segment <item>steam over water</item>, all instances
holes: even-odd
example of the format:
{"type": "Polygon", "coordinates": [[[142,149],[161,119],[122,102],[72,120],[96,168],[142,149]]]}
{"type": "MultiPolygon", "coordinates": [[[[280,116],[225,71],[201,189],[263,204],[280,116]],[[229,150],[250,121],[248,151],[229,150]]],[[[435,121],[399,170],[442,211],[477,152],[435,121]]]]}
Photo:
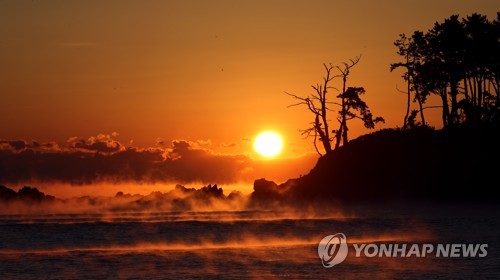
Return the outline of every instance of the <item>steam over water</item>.
{"type": "Polygon", "coordinates": [[[302,217],[284,212],[261,211],[215,212],[153,212],[149,213],[127,212],[104,214],[4,215],[0,216],[0,279],[79,279],[115,278],[128,279],[161,279],[254,278],[258,279],[277,278],[309,279],[334,278],[360,279],[365,278],[403,278],[408,279],[477,278],[496,277],[500,274],[499,240],[500,224],[497,215],[460,217],[399,217],[395,216],[345,217],[302,217]],[[325,235],[344,232],[349,243],[485,243],[489,245],[487,258],[438,258],[430,256],[423,258],[354,257],[355,252],[351,245],[346,261],[331,268],[324,268],[318,256],[317,244],[325,235]]]}

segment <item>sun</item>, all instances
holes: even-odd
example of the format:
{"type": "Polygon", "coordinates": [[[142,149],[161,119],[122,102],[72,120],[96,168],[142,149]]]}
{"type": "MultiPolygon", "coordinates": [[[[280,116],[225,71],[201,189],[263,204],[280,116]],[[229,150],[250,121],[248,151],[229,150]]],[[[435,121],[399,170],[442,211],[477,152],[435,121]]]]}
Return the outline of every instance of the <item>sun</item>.
{"type": "Polygon", "coordinates": [[[254,144],[254,148],[256,152],[265,157],[273,157],[277,155],[281,152],[283,145],[282,139],[279,134],[272,132],[263,132],[258,135],[255,140],[254,144]]]}

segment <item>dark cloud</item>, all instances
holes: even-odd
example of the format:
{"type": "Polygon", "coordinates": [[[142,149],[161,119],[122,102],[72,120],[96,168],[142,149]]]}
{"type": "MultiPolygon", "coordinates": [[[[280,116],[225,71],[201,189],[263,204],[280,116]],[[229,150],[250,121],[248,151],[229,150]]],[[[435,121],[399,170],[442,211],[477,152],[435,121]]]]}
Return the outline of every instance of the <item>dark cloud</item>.
{"type": "Polygon", "coordinates": [[[167,152],[166,158],[163,164],[166,171],[170,174],[175,174],[175,179],[180,180],[183,182],[188,182],[200,180],[205,183],[215,182],[226,183],[233,183],[243,178],[245,168],[251,166],[252,162],[248,157],[241,155],[224,155],[216,154],[209,150],[198,148],[194,148],[190,142],[182,140],[177,140],[172,143],[172,149],[167,152]]]}
{"type": "Polygon", "coordinates": [[[31,146],[25,141],[23,140],[0,140],[0,149],[10,149],[15,151],[19,151],[31,146]]]}
{"type": "Polygon", "coordinates": [[[113,153],[124,150],[125,148],[121,143],[113,139],[112,140],[112,135],[104,134],[100,134],[89,138],[88,139],[84,139],[76,137],[71,137],[67,142],[69,147],[83,150],[93,152],[91,151],[106,153],[113,153]]]}
{"type": "Polygon", "coordinates": [[[237,146],[237,144],[235,143],[222,143],[221,142],[220,147],[225,148],[233,148],[237,146]]]}
{"type": "Polygon", "coordinates": [[[167,148],[166,145],[147,148],[127,147],[115,139],[116,134],[102,134],[86,139],[75,137],[70,138],[65,144],[61,146],[54,142],[46,142],[40,143],[32,140],[32,144],[22,140],[12,141],[0,140],[0,184],[24,184],[42,182],[57,182],[81,185],[104,181],[113,182],[137,182],[150,183],[165,182],[188,183],[197,182],[207,184],[213,183],[224,184],[244,182],[252,182],[255,178],[266,177],[277,180],[273,175],[280,172],[281,179],[299,175],[299,169],[306,171],[312,167],[312,162],[317,157],[310,157],[276,161],[272,164],[264,161],[256,161],[244,155],[236,155],[218,154],[207,148],[212,144],[209,140],[197,141],[175,140],[167,148]]]}
{"type": "Polygon", "coordinates": [[[165,146],[165,142],[160,138],[157,138],[156,140],[156,144],[154,145],[159,146],[165,146]]]}

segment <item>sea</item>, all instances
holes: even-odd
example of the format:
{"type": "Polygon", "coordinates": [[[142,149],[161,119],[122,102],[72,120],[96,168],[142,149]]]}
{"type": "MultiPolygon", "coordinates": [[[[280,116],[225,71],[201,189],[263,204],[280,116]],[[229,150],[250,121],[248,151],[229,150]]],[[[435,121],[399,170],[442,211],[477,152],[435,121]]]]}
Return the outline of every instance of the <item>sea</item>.
{"type": "Polygon", "coordinates": [[[477,212],[474,207],[458,211],[433,211],[399,214],[397,210],[360,212],[346,214],[300,215],[286,211],[253,210],[243,211],[130,212],[0,215],[0,279],[500,279],[500,223],[498,207],[486,207],[477,212]],[[438,256],[434,253],[390,256],[374,256],[375,246],[382,244],[416,244],[421,248],[423,244],[430,244],[435,247],[440,244],[486,244],[487,254],[482,256],[438,256]],[[325,267],[318,253],[318,243],[323,237],[343,232],[349,246],[345,260],[331,267],[325,267]],[[367,254],[356,255],[354,244],[373,244],[367,254]]]}

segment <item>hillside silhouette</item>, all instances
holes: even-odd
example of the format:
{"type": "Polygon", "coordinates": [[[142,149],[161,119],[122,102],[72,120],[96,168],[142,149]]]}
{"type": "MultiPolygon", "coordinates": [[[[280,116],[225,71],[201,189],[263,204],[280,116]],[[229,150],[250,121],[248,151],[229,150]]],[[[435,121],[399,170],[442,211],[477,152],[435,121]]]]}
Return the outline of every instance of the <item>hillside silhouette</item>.
{"type": "Polygon", "coordinates": [[[486,202],[498,202],[498,161],[500,154],[499,122],[470,126],[463,126],[439,130],[423,126],[410,129],[385,129],[359,137],[321,157],[314,168],[306,175],[299,178],[291,179],[280,185],[264,179],[256,180],[252,200],[253,204],[283,203],[292,204],[318,202],[367,202],[406,201],[455,202],[469,201],[486,202]]]}

